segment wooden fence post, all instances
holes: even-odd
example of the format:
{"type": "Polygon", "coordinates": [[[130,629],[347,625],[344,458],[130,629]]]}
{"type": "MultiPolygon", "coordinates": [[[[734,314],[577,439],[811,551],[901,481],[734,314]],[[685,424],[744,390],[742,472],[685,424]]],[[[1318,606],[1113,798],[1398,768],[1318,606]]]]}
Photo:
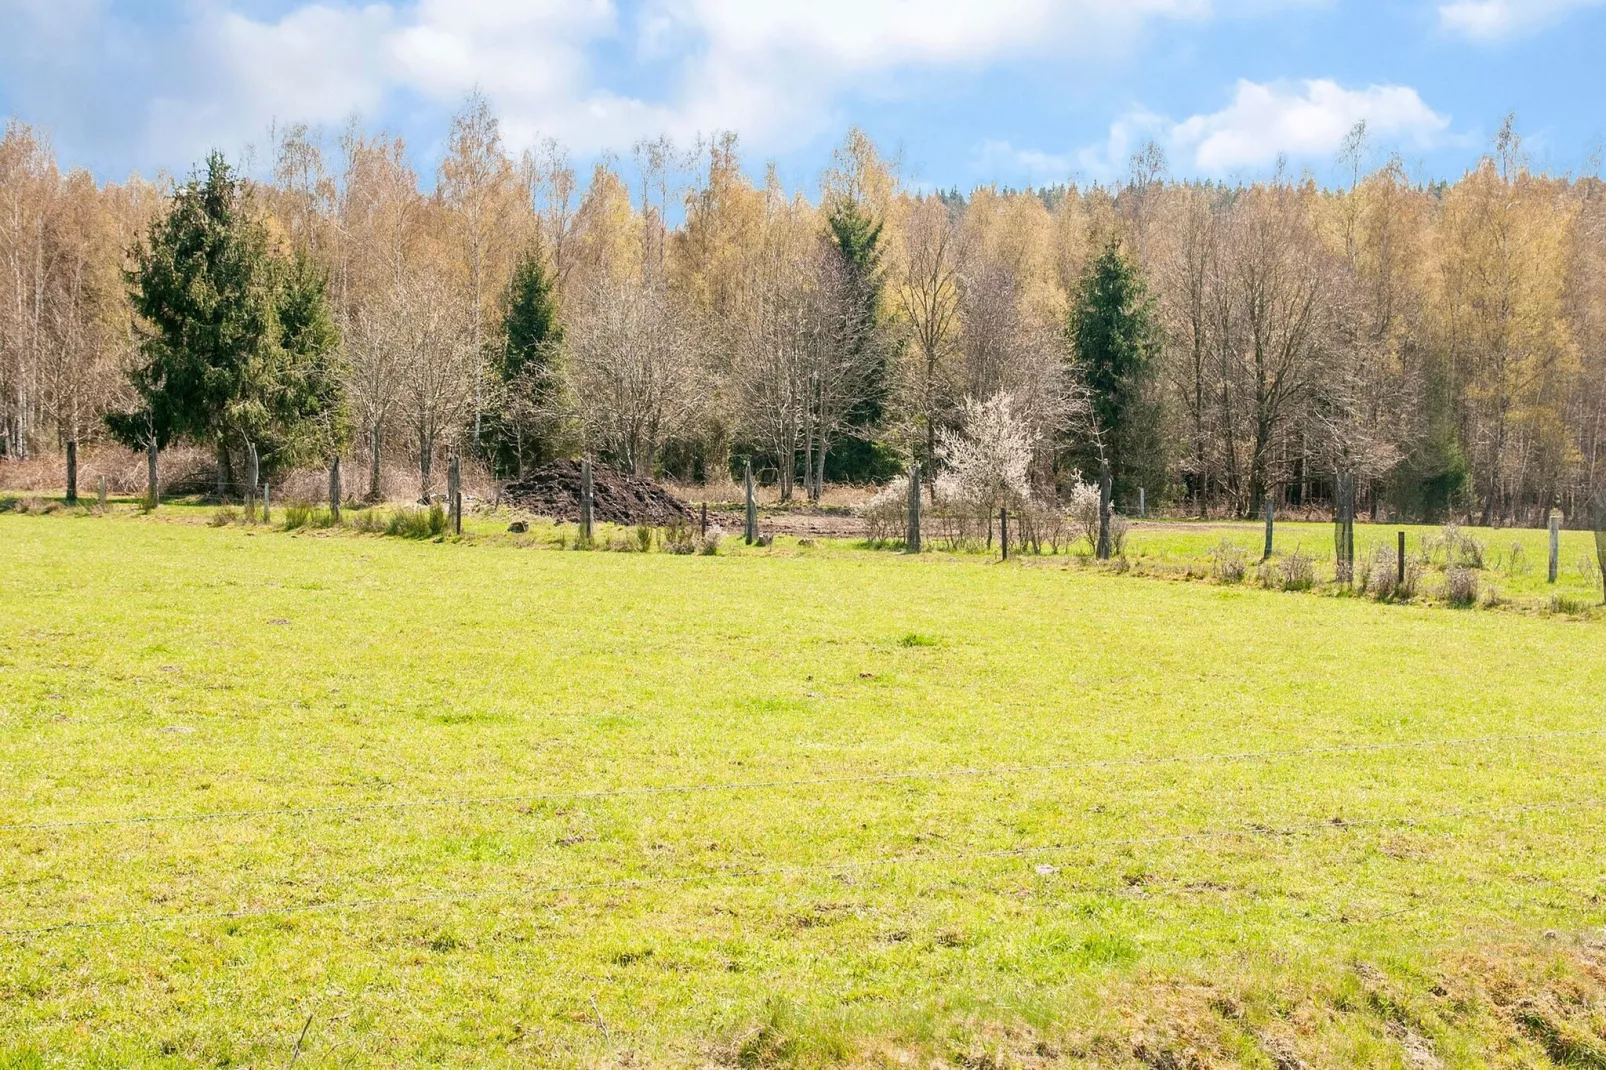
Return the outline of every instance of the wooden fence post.
{"type": "Polygon", "coordinates": [[[450,522],[455,535],[461,535],[462,527],[462,500],[460,480],[460,458],[455,448],[448,460],[448,506],[450,522]]]}
{"type": "Polygon", "coordinates": [[[259,457],[254,443],[247,441],[245,483],[243,499],[246,505],[246,516],[248,521],[255,522],[256,502],[260,481],[259,457]]]}
{"type": "Polygon", "coordinates": [[[745,516],[744,525],[744,540],[746,544],[751,545],[757,540],[757,513],[755,500],[751,460],[747,459],[744,463],[745,516]]]}
{"type": "Polygon", "coordinates": [[[1146,488],[1139,487],[1139,518],[1146,518],[1146,488]]]}
{"type": "Polygon", "coordinates": [[[341,477],[341,458],[337,456],[332,459],[329,477],[329,503],[332,521],[335,525],[341,523],[341,500],[342,496],[341,477]]]}
{"type": "Polygon", "coordinates": [[[147,444],[147,509],[154,511],[159,505],[159,495],[158,445],[154,434],[147,444]]]}
{"type": "Polygon", "coordinates": [[[103,511],[106,507],[107,499],[107,487],[106,478],[104,474],[97,476],[97,500],[99,508],[103,511]]]}
{"type": "Polygon", "coordinates": [[[265,525],[271,523],[271,517],[269,485],[265,480],[261,485],[262,521],[265,525]]]}
{"type": "Polygon", "coordinates": [[[1000,509],[1000,543],[1003,560],[1007,561],[1009,554],[1008,507],[1003,505],[1000,509]]]}
{"type": "Polygon", "coordinates": [[[1273,550],[1275,511],[1275,501],[1268,492],[1265,503],[1264,514],[1265,531],[1264,536],[1264,548],[1262,561],[1266,561],[1272,556],[1273,550]]]}
{"type": "Polygon", "coordinates": [[[582,459],[580,517],[580,538],[582,545],[590,547],[593,537],[593,481],[592,464],[589,458],[582,459]]]}
{"type": "Polygon", "coordinates": [[[1402,530],[1397,533],[1397,585],[1403,587],[1406,577],[1406,532],[1402,530]]]}
{"type": "Polygon", "coordinates": [[[77,487],[77,444],[75,439],[69,439],[66,444],[66,503],[70,505],[76,504],[78,500],[77,487]]]}
{"type": "Polygon", "coordinates": [[[706,539],[708,527],[708,512],[707,501],[701,503],[700,514],[700,535],[706,539]]]}
{"type": "Polygon", "coordinates": [[[1560,539],[1561,517],[1557,511],[1551,510],[1549,517],[1549,548],[1548,581],[1551,585],[1557,583],[1559,568],[1559,545],[1560,539]]]}
{"type": "Polygon", "coordinates": [[[916,554],[921,552],[921,535],[920,524],[921,518],[920,467],[917,461],[911,465],[909,473],[908,514],[906,538],[906,552],[916,554]]]}

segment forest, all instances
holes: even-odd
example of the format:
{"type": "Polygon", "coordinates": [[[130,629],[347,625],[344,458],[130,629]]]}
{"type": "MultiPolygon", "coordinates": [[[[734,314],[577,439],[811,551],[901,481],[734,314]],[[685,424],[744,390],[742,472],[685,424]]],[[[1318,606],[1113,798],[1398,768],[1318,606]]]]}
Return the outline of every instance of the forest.
{"type": "Polygon", "coordinates": [[[67,443],[189,441],[216,452],[220,493],[239,483],[248,450],[270,474],[343,456],[377,497],[382,463],[407,463],[427,497],[454,451],[499,479],[560,456],[588,454],[635,474],[722,481],[748,461],[784,500],[817,498],[826,482],[884,483],[914,462],[938,474],[967,421],[983,419],[1030,456],[1018,477],[1031,495],[1062,497],[1106,448],[1076,333],[1090,321],[1084,298],[1114,264],[1138,359],[1114,386],[1125,400],[1114,501],[1192,515],[1255,516],[1266,504],[1320,513],[1340,477],[1354,477],[1359,508],[1375,517],[1532,525],[1556,508],[1582,521],[1606,482],[1606,186],[1597,175],[1549,175],[1532,170],[1511,117],[1475,167],[1455,181],[1421,181],[1356,128],[1345,144],[1337,186],[1286,172],[1250,184],[1174,180],[1153,145],[1133,157],[1128,177],[1114,185],[932,190],[902,180],[899,166],[859,130],[850,131],[809,193],[785,190],[773,166],[756,182],[733,133],[680,147],[663,138],[597,163],[587,177],[554,141],[515,154],[485,99],[471,97],[453,120],[437,172],[420,177],[402,140],[353,123],[336,137],[298,124],[274,131],[267,163],[235,170],[215,154],[189,177],[105,183],[57,164],[47,133],[12,120],[0,148],[0,462],[62,451],[67,443]],[[172,267],[186,240],[227,216],[251,236],[195,255],[255,258],[272,269],[240,276],[263,293],[257,320],[212,322],[206,344],[222,352],[249,334],[228,390],[192,366],[159,321],[181,299],[200,323],[218,306],[172,267]],[[190,372],[210,399],[204,415],[156,412],[152,392],[190,372]]]}

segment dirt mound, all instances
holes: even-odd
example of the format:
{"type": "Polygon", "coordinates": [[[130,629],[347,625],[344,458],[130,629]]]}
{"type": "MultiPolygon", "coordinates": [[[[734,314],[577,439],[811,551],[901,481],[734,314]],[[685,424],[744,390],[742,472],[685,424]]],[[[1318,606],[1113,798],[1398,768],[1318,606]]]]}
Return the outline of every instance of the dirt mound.
{"type": "MultiPolygon", "coordinates": [[[[692,522],[694,515],[690,507],[650,480],[624,474],[602,465],[593,465],[593,516],[596,521],[628,525],[668,526],[692,522]]],[[[559,460],[528,473],[524,478],[505,485],[502,497],[511,504],[535,514],[563,521],[578,522],[581,496],[581,465],[579,461],[559,460]]]]}

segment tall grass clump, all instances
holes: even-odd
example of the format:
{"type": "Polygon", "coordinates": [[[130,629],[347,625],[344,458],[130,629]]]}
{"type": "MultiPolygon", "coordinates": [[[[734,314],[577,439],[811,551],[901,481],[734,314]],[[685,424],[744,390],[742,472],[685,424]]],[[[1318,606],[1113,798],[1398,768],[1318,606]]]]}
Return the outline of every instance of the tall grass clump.
{"type": "Polygon", "coordinates": [[[222,527],[231,525],[238,522],[240,515],[238,510],[231,506],[223,506],[216,510],[208,522],[211,527],[222,527]]]}
{"type": "Polygon", "coordinates": [[[1211,552],[1212,568],[1212,576],[1217,582],[1225,584],[1237,584],[1242,582],[1245,577],[1247,569],[1247,553],[1242,547],[1228,540],[1224,540],[1211,552]]]}
{"type": "Polygon", "coordinates": [[[1315,587],[1315,573],[1314,560],[1297,548],[1294,553],[1287,556],[1281,560],[1273,574],[1276,586],[1285,591],[1309,591],[1315,587]]]}
{"type": "Polygon", "coordinates": [[[427,538],[443,535],[446,528],[446,514],[442,504],[436,503],[427,508],[400,508],[393,511],[382,529],[386,535],[408,538],[427,538]]]}

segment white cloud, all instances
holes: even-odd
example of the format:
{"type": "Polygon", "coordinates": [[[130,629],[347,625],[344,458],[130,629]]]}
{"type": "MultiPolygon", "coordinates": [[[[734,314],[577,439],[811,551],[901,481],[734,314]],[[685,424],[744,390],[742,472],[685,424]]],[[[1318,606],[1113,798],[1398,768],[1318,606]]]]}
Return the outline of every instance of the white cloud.
{"type": "Polygon", "coordinates": [[[1533,32],[1555,23],[1574,11],[1597,6],[1606,0],[1451,0],[1438,7],[1441,24],[1444,28],[1476,40],[1494,41],[1533,32]]]}
{"type": "Polygon", "coordinates": [[[1429,107],[1412,87],[1384,85],[1349,90],[1330,80],[1310,80],[1298,84],[1238,82],[1231,102],[1221,110],[1175,122],[1145,110],[1134,111],[1115,121],[1105,144],[1084,150],[1077,159],[1093,177],[1110,178],[1124,173],[1130,156],[1146,141],[1153,140],[1165,150],[1173,166],[1186,173],[1217,175],[1272,167],[1279,158],[1331,161],[1346,134],[1362,120],[1375,143],[1426,148],[1445,138],[1450,120],[1429,107]]]}
{"type": "MultiPolygon", "coordinates": [[[[1226,15],[1257,15],[1323,0],[305,0],[273,18],[245,15],[245,0],[190,0],[179,26],[147,27],[113,15],[111,0],[2,0],[24,13],[21,37],[0,43],[0,84],[15,82],[17,100],[40,101],[32,116],[83,142],[115,140],[134,158],[182,165],[214,145],[236,148],[260,139],[271,121],[336,124],[355,111],[382,122],[402,112],[456,107],[475,88],[489,96],[512,146],[555,135],[584,156],[663,132],[683,142],[700,133],[732,128],[761,151],[785,152],[843,124],[842,105],[853,94],[898,95],[955,71],[976,71],[1021,59],[1089,66],[1126,53],[1154,23],[1201,21],[1226,15]],[[36,47],[53,37],[72,40],[49,50],[36,47]]],[[[1041,172],[1065,162],[1045,157],[1021,162],[1041,172]]]]}
{"type": "Polygon", "coordinates": [[[240,131],[261,129],[270,118],[332,120],[356,110],[374,112],[394,93],[414,94],[450,107],[475,88],[488,94],[514,144],[553,134],[583,153],[621,147],[662,131],[682,140],[717,129],[736,129],[761,148],[790,148],[838,122],[833,106],[842,92],[907,72],[970,68],[1025,55],[1092,57],[1125,48],[1152,19],[1204,19],[1212,14],[1212,0],[672,0],[647,0],[626,20],[609,0],[418,0],[410,4],[374,3],[358,10],[310,3],[273,22],[230,14],[205,21],[197,51],[221,54],[232,98],[186,108],[182,96],[159,105],[158,122],[176,138],[189,128],[227,122],[240,131]],[[651,98],[608,85],[591,61],[596,48],[633,44],[640,59],[668,64],[668,86],[651,98]]]}

